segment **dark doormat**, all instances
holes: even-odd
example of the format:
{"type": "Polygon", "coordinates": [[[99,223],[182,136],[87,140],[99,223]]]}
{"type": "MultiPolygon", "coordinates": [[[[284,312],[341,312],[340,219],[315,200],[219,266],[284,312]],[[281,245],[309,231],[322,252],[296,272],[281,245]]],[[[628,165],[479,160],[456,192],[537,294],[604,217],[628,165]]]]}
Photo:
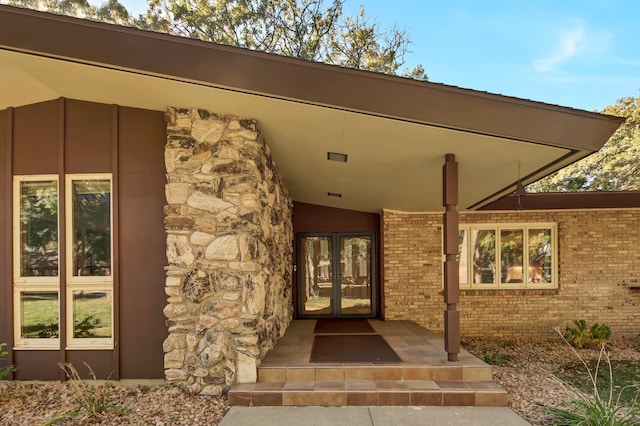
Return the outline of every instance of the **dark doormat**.
{"type": "Polygon", "coordinates": [[[314,331],[314,334],[340,334],[363,333],[374,333],[373,329],[367,320],[361,319],[319,319],[316,323],[314,331]]]}
{"type": "Polygon", "coordinates": [[[379,335],[372,334],[366,335],[360,335],[355,334],[351,335],[315,335],[310,358],[310,362],[315,363],[376,363],[401,362],[401,360],[384,339],[379,335]]]}

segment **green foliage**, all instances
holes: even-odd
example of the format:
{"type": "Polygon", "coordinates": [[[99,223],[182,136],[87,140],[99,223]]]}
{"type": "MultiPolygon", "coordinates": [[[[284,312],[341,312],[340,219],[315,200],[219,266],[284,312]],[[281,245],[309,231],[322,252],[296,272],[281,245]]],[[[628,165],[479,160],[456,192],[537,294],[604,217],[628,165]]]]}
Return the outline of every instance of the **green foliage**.
{"type": "Polygon", "coordinates": [[[534,192],[596,191],[623,191],[640,190],[640,98],[628,97],[620,99],[613,105],[606,107],[602,113],[626,118],[626,122],[616,131],[605,145],[597,152],[542,179],[528,186],[527,190],[534,192]]]}
{"type": "Polygon", "coordinates": [[[633,386],[636,390],[636,395],[629,407],[625,407],[620,404],[620,398],[626,387],[621,390],[616,398],[614,394],[614,375],[610,358],[603,341],[600,347],[600,353],[594,370],[590,369],[588,363],[573,349],[573,345],[566,339],[559,330],[556,330],[572,350],[586,370],[591,384],[590,393],[575,392],[575,397],[570,403],[562,407],[552,407],[547,410],[554,416],[549,424],[565,426],[571,425],[616,426],[628,426],[637,425],[640,420],[640,408],[637,403],[638,391],[638,385],[633,386]],[[608,391],[602,392],[598,383],[599,373],[603,359],[606,364],[609,381],[608,391]]]}
{"type": "Polygon", "coordinates": [[[484,362],[490,365],[502,366],[506,366],[511,358],[508,355],[500,353],[499,351],[488,348],[483,349],[482,357],[484,362]]]}
{"type": "Polygon", "coordinates": [[[572,346],[578,348],[594,348],[602,345],[608,341],[611,335],[611,332],[609,327],[603,324],[596,323],[589,328],[585,320],[576,320],[575,323],[576,327],[566,327],[566,332],[565,337],[572,346]]]}
{"type": "Polygon", "coordinates": [[[0,3],[5,3],[16,6],[40,10],[87,19],[125,25],[134,26],[134,20],[124,6],[117,0],[109,0],[101,3],[99,7],[94,6],[86,0],[0,0],[0,3]]]}
{"type": "MultiPolygon", "coordinates": [[[[611,360],[610,363],[613,373],[613,383],[611,382],[607,369],[599,368],[598,370],[597,360],[587,360],[586,363],[591,371],[597,371],[597,386],[600,394],[606,394],[610,386],[613,386],[613,390],[619,405],[626,407],[632,407],[635,402],[640,381],[640,364],[634,361],[624,360],[611,360]]],[[[580,361],[566,363],[558,372],[557,374],[560,379],[583,392],[590,392],[593,385],[589,376],[588,371],[580,361]]]]}
{"type": "Polygon", "coordinates": [[[348,67],[390,74],[401,74],[405,77],[427,81],[427,75],[422,66],[401,70],[410,42],[406,30],[397,27],[383,28],[366,16],[363,5],[355,16],[344,16],[343,11],[344,0],[148,0],[148,11],[134,18],[118,0],[110,0],[99,7],[94,7],[86,0],[0,0],[15,5],[100,21],[138,27],[143,29],[283,55],[348,67]]]}
{"type": "MultiPolygon", "coordinates": [[[[6,365],[8,366],[0,367],[0,380],[2,380],[6,378],[11,372],[16,370],[16,369],[14,365],[6,365]]],[[[8,355],[8,352],[2,349],[6,346],[6,343],[0,343],[0,361],[5,361],[8,355]]]]}
{"type": "Polygon", "coordinates": [[[108,380],[102,385],[98,385],[96,375],[88,364],[84,363],[93,379],[93,383],[84,382],[75,368],[71,363],[58,363],[58,366],[64,371],[73,392],[73,399],[77,406],[74,410],[52,419],[44,424],[49,425],[60,423],[72,418],[79,417],[83,420],[96,419],[108,410],[112,410],[122,416],[127,414],[126,410],[112,402],[112,386],[108,380]]]}

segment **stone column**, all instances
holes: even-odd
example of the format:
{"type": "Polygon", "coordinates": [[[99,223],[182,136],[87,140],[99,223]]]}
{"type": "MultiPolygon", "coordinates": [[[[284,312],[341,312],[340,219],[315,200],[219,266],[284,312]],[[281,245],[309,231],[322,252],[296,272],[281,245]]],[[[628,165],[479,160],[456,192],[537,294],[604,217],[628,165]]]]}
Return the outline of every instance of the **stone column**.
{"type": "Polygon", "coordinates": [[[165,149],[165,162],[167,173],[165,220],[168,264],[165,291],[168,297],[165,309],[169,335],[163,344],[165,373],[168,382],[184,386],[194,393],[219,394],[230,384],[256,382],[258,366],[262,358],[284,332],[292,317],[291,277],[293,260],[292,201],[255,122],[228,115],[221,115],[198,109],[169,108],[167,112],[167,143],[165,149]]]}
{"type": "Polygon", "coordinates": [[[457,257],[458,252],[459,216],[457,209],[458,199],[458,164],[455,160],[455,154],[446,154],[443,169],[443,204],[445,211],[443,218],[444,226],[444,254],[445,258],[444,277],[444,300],[446,304],[444,316],[445,350],[448,352],[448,361],[458,361],[458,355],[460,351],[460,316],[457,307],[459,300],[459,269],[457,257]]]}

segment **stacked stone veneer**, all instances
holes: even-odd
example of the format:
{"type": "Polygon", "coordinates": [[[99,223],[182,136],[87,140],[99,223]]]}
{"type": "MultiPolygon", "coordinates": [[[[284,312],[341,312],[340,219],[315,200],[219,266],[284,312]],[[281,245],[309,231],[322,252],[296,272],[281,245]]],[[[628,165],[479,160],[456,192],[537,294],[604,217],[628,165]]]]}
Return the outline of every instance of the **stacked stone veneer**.
{"type": "MultiPolygon", "coordinates": [[[[460,223],[501,223],[556,222],[558,227],[558,272],[559,288],[554,290],[462,290],[459,307],[461,314],[461,332],[463,336],[553,337],[555,327],[565,328],[577,319],[607,324],[615,335],[637,335],[640,331],[640,291],[628,287],[640,285],[640,209],[604,210],[462,213],[460,223]]],[[[389,320],[404,319],[412,320],[434,331],[443,332],[443,312],[445,308],[442,291],[442,213],[420,214],[384,211],[382,216],[384,308],[385,318],[389,320]]]]}
{"type": "Polygon", "coordinates": [[[215,114],[202,110],[169,108],[167,112],[167,143],[164,151],[167,175],[166,196],[167,266],[166,291],[168,303],[164,311],[167,321],[169,335],[164,344],[165,375],[168,382],[183,385],[193,392],[219,394],[226,386],[238,382],[254,382],[260,360],[287,328],[292,316],[291,282],[292,264],[292,202],[270,155],[270,151],[257,129],[255,121],[215,114]]]}

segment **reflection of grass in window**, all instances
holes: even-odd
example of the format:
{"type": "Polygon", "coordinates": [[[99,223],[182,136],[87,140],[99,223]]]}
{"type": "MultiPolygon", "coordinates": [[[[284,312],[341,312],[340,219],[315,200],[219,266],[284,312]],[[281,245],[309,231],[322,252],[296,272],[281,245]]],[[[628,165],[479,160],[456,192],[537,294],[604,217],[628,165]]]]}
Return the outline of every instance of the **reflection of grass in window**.
{"type": "Polygon", "coordinates": [[[50,293],[38,293],[26,292],[21,294],[21,330],[22,338],[26,338],[30,339],[37,338],[59,338],[58,321],[58,294],[54,292],[50,293]]]}
{"type": "Polygon", "coordinates": [[[74,306],[74,338],[81,338],[94,337],[101,338],[112,337],[111,322],[111,299],[108,292],[88,292],[74,292],[73,298],[74,306]]]}
{"type": "MultiPolygon", "coordinates": [[[[305,303],[305,311],[314,311],[321,310],[328,307],[330,304],[329,297],[310,297],[305,303]]],[[[363,307],[370,307],[370,299],[350,298],[342,298],[341,300],[342,308],[363,307]]]]}

